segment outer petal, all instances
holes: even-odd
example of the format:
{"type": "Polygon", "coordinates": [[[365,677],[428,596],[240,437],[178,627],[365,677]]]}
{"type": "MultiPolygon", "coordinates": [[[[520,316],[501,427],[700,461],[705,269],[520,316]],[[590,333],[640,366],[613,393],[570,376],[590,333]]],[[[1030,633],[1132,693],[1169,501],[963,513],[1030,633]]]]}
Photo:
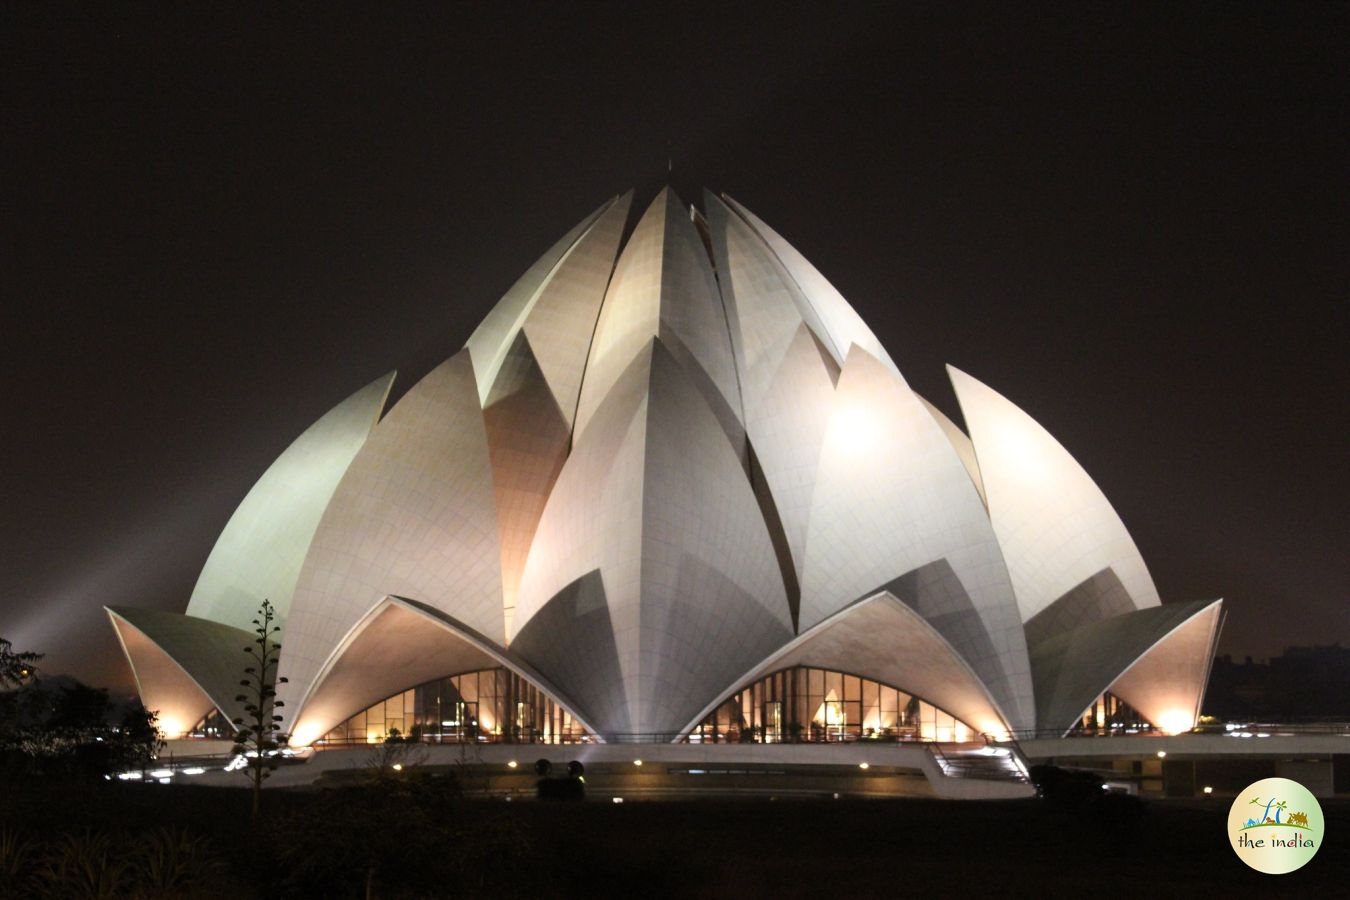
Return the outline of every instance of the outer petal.
{"type": "Polygon", "coordinates": [[[688,732],[736,691],[780,669],[800,665],[847,671],[894,686],[928,701],[985,734],[1002,735],[1011,730],[984,684],[948,641],[907,604],[885,590],[849,605],[802,634],[729,684],[685,725],[683,732],[688,732]]]}
{"type": "Polygon", "coordinates": [[[559,591],[528,621],[512,643],[511,649],[519,658],[530,661],[537,669],[548,672],[553,682],[561,686],[576,705],[571,707],[575,715],[581,715],[580,710],[602,729],[593,733],[603,736],[631,733],[635,730],[630,717],[629,688],[620,666],[619,653],[604,584],[600,571],[595,568],[559,591]]]}
{"type": "Polygon", "coordinates": [[[315,422],[276,459],[246,496],[219,537],[199,577],[187,609],[188,614],[248,630],[262,600],[269,599],[283,623],[287,617],[301,566],[323,513],[344,474],[378,420],[395,377],[392,372],[356,392],[315,422]]]}
{"type": "Polygon", "coordinates": [[[1217,600],[1208,604],[1162,638],[1114,681],[1109,689],[1144,715],[1147,720],[1166,732],[1177,733],[1191,729],[1198,719],[1222,622],[1221,601],[1217,600]]]}
{"type": "Polygon", "coordinates": [[[377,602],[340,642],[293,716],[292,746],[307,746],[355,713],[385,698],[440,677],[503,665],[535,684],[554,701],[568,708],[583,726],[592,731],[573,705],[564,699],[535,671],[479,633],[430,606],[396,597],[387,597],[377,602]]]}
{"type": "Polygon", "coordinates": [[[158,727],[168,737],[178,737],[197,723],[215,707],[230,721],[242,714],[242,705],[235,700],[251,660],[243,651],[257,639],[254,634],[205,619],[163,611],[110,606],[106,610],[132,668],[143,706],[158,713],[158,727]]]}
{"type": "Polygon", "coordinates": [[[468,351],[461,351],[414,386],[382,421],[353,462],[322,520],[298,583],[281,669],[291,682],[282,693],[289,706],[306,691],[335,646],[382,596],[408,596],[447,612],[470,627],[492,637],[504,633],[498,531],[486,435],[468,351]]]}
{"type": "Polygon", "coordinates": [[[807,538],[807,561],[802,584],[801,627],[806,629],[851,603],[929,565],[943,561],[947,568],[899,589],[902,599],[913,601],[988,684],[1011,725],[1020,730],[1033,726],[1033,696],[1024,640],[1012,591],[993,531],[966,470],[941,429],[904,381],[860,348],[854,347],[842,372],[824,445],[807,538]]]}
{"type": "Polygon", "coordinates": [[[1117,514],[1095,483],[1049,433],[1000,394],[950,365],[948,371],[973,440],[986,493],[990,518],[1006,559],[1024,623],[1102,570],[1111,568],[1138,609],[1159,605],[1158,594],[1141,556],[1117,514]]]}
{"type": "Polygon", "coordinates": [[[1170,731],[1189,730],[1195,723],[1209,671],[1209,663],[1218,634],[1222,601],[1158,606],[1083,625],[1057,634],[1031,647],[1031,656],[1037,691],[1038,720],[1042,729],[1067,732],[1093,701],[1108,689],[1138,710],[1154,725],[1170,731]]]}

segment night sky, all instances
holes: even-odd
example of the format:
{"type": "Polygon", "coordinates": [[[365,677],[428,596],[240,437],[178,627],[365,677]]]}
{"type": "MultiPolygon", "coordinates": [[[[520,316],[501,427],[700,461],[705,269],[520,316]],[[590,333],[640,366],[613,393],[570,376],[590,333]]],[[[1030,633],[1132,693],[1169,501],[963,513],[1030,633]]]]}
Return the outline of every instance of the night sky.
{"type": "Polygon", "coordinates": [[[944,362],[987,382],[1045,425],[1096,479],[1131,531],[1166,602],[1226,597],[1230,612],[1219,651],[1265,657],[1290,644],[1349,642],[1350,228],[1350,5],[1196,3],[1156,10],[1133,4],[1068,4],[1053,16],[983,6],[775,5],[732,10],[671,3],[636,19],[625,4],[408,6],[353,16],[316,3],[306,15],[213,4],[215,15],[10,2],[0,11],[2,383],[11,408],[0,443],[0,637],[48,655],[43,668],[123,690],[132,682],[101,606],[126,604],[182,611],[214,539],[254,481],[303,428],[357,388],[396,367],[399,393],[461,345],[494,302],[552,242],[608,197],[633,187],[642,208],[667,179],[688,203],[706,187],[742,201],[812,260],[871,325],[914,388],[956,417],[944,362]]]}

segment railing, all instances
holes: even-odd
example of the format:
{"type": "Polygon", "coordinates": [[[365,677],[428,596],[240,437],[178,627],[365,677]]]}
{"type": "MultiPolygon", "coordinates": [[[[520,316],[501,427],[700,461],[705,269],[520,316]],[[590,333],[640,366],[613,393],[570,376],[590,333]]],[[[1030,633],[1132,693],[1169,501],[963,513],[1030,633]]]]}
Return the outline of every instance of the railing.
{"type": "MultiPolygon", "coordinates": [[[[941,741],[914,733],[884,734],[833,733],[818,737],[806,732],[798,734],[740,736],[734,740],[726,733],[707,734],[667,733],[612,733],[599,736],[590,734],[534,735],[479,734],[476,739],[436,734],[399,736],[393,743],[404,743],[468,748],[494,744],[546,746],[600,744],[713,744],[725,746],[740,744],[765,745],[881,745],[894,744],[931,746],[941,741]]],[[[1171,737],[1183,738],[1193,735],[1224,735],[1235,738],[1260,738],[1309,735],[1350,735],[1350,722],[1320,719],[1289,722],[1209,724],[1171,737]]],[[[981,735],[974,739],[1018,749],[1019,741],[1043,739],[1077,740],[1110,737],[1168,737],[1162,732],[1152,728],[1123,726],[1066,733],[1058,729],[1044,729],[1018,733],[1013,741],[981,735]]],[[[316,749],[339,749],[383,746],[388,740],[383,736],[378,739],[320,739],[313,744],[316,749]]],[[[231,755],[212,757],[190,757],[185,766],[229,762],[231,755]]]]}
{"type": "MultiPolygon", "coordinates": [[[[657,733],[609,733],[602,735],[577,735],[530,739],[506,735],[480,734],[476,738],[424,735],[401,735],[393,742],[467,747],[496,744],[528,745],[629,744],[664,744],[668,743],[733,745],[742,744],[763,745],[767,744],[842,745],[925,744],[935,742],[937,738],[906,734],[896,735],[883,734],[871,735],[846,733],[815,737],[808,734],[773,736],[755,735],[753,739],[743,737],[732,739],[725,733],[703,735],[680,732],[657,733]]],[[[314,742],[316,748],[330,748],[374,746],[385,743],[386,737],[375,739],[321,739],[314,742]]]]}
{"type": "Polygon", "coordinates": [[[1254,722],[1202,724],[1188,731],[1172,735],[1147,725],[1109,726],[1088,730],[1075,730],[1066,734],[1060,729],[1042,729],[1017,733],[1018,740],[1051,739],[1084,739],[1110,737],[1186,737],[1190,735],[1226,735],[1232,737],[1258,737],[1312,735],[1350,735],[1350,722],[1326,719],[1284,722],[1254,722]]]}
{"type": "Polygon", "coordinates": [[[1221,726],[1204,726],[1196,729],[1191,733],[1220,734],[1237,737],[1258,737],[1288,735],[1350,735],[1350,722],[1324,719],[1287,722],[1277,722],[1263,723],[1254,722],[1240,723],[1227,723],[1221,726]]]}
{"type": "Polygon", "coordinates": [[[574,735],[542,736],[531,737],[489,734],[479,734],[476,740],[468,737],[428,734],[424,735],[400,735],[391,741],[387,735],[375,739],[347,738],[324,738],[314,741],[313,746],[319,749],[329,749],[369,747],[381,746],[387,743],[403,743],[435,746],[468,747],[497,744],[549,746],[566,745],[581,745],[600,742],[595,736],[578,734],[574,735]]]}

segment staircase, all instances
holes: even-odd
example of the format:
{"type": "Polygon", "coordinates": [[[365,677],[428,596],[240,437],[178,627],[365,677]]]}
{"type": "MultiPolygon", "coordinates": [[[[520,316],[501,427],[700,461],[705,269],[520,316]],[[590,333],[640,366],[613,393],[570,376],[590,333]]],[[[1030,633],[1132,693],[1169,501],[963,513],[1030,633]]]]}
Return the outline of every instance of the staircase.
{"type": "Polygon", "coordinates": [[[1028,797],[1035,794],[1028,777],[1026,765],[1015,745],[1000,745],[981,742],[964,743],[934,743],[926,746],[934,770],[928,774],[939,796],[995,799],[1002,798],[1028,797]]]}

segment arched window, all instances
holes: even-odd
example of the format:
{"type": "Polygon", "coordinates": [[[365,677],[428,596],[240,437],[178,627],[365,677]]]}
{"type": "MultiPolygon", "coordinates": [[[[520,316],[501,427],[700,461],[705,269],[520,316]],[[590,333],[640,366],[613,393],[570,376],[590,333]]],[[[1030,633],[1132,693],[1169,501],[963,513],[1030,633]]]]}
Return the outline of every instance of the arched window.
{"type": "Polygon", "coordinates": [[[329,732],[318,744],[379,743],[393,736],[433,743],[487,742],[502,743],[577,743],[589,736],[566,710],[525,679],[507,669],[498,667],[444,677],[396,694],[363,710],[329,732]]]}
{"type": "Polygon", "coordinates": [[[966,724],[925,701],[886,684],[844,672],[801,666],[782,669],[740,690],[720,706],[685,738],[694,743],[876,741],[963,741],[973,739],[977,733],[966,724]]]}
{"type": "Polygon", "coordinates": [[[1071,730],[1072,735],[1116,735],[1155,731],[1154,726],[1144,719],[1142,715],[1119,698],[1108,691],[1099,696],[1085,712],[1071,730]]]}

